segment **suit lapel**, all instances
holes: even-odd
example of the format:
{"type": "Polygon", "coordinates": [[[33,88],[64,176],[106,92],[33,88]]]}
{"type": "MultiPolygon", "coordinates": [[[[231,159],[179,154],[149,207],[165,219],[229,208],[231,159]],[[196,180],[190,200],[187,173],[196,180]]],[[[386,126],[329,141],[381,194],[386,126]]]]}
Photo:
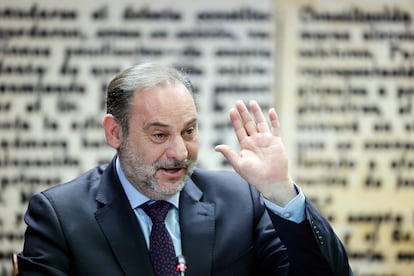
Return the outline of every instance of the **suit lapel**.
{"type": "Polygon", "coordinates": [[[192,180],[188,180],[180,196],[180,218],[181,236],[182,250],[187,262],[188,268],[186,275],[190,276],[193,275],[199,276],[206,275],[211,275],[212,261],[215,230],[215,207],[214,203],[205,202],[201,202],[202,193],[193,182],[192,180]]]}
{"type": "Polygon", "coordinates": [[[103,207],[97,210],[95,214],[96,219],[101,228],[119,263],[126,275],[146,275],[153,276],[153,270],[148,255],[147,246],[139,224],[137,220],[134,212],[130,207],[128,200],[116,175],[113,161],[105,171],[103,176],[100,190],[97,196],[97,201],[103,204],[103,207]]]}

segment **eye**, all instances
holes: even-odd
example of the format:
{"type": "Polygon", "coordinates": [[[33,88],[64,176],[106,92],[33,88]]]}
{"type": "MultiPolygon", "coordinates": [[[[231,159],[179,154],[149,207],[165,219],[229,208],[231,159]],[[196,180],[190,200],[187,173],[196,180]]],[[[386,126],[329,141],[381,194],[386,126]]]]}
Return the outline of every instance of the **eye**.
{"type": "Polygon", "coordinates": [[[155,138],[160,139],[164,138],[166,136],[162,133],[155,133],[154,136],[155,138]]]}
{"type": "Polygon", "coordinates": [[[192,138],[194,135],[196,131],[196,128],[195,127],[191,127],[187,129],[184,132],[184,136],[189,137],[187,138],[192,138]]]}
{"type": "Polygon", "coordinates": [[[156,141],[160,141],[160,142],[166,139],[166,135],[164,133],[158,132],[160,133],[155,133],[152,135],[154,140],[156,141]]]}

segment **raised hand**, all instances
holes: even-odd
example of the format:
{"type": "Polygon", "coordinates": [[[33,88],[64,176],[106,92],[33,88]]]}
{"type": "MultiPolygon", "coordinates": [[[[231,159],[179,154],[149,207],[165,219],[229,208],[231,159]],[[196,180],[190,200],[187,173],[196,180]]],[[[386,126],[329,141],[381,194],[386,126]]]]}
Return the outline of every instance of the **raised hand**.
{"type": "Polygon", "coordinates": [[[250,113],[242,100],[236,101],[236,107],[230,110],[229,115],[240,146],[240,152],[238,153],[228,145],[220,145],[216,146],[215,150],[223,154],[233,167],[236,172],[252,185],[253,185],[268,199],[281,206],[286,204],[297,194],[290,179],[288,171],[288,162],[281,136],[280,125],[277,114],[272,107],[269,112],[270,127],[260,107],[256,101],[250,101],[250,113]]]}

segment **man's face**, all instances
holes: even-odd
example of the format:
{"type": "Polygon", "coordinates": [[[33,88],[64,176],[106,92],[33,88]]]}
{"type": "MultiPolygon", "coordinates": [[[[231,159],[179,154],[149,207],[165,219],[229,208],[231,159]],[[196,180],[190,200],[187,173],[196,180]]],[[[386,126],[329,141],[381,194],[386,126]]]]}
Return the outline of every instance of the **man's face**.
{"type": "Polygon", "coordinates": [[[122,138],[122,143],[118,152],[122,166],[129,181],[142,193],[155,200],[169,198],[183,188],[185,180],[191,175],[197,159],[198,149],[198,134],[197,113],[193,99],[189,92],[180,82],[173,86],[159,87],[135,92],[131,106],[131,115],[129,121],[129,135],[122,138]]]}

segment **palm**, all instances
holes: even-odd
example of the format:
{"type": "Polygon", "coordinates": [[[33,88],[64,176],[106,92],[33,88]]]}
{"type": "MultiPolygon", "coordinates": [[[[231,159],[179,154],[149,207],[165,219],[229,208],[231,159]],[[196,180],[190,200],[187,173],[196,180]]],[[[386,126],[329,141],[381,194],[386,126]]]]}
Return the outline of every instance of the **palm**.
{"type": "Polygon", "coordinates": [[[257,183],[275,182],[287,178],[286,169],[286,161],[281,139],[273,137],[255,137],[246,137],[241,143],[241,147],[239,157],[232,165],[236,171],[250,183],[254,184],[257,183]]]}

